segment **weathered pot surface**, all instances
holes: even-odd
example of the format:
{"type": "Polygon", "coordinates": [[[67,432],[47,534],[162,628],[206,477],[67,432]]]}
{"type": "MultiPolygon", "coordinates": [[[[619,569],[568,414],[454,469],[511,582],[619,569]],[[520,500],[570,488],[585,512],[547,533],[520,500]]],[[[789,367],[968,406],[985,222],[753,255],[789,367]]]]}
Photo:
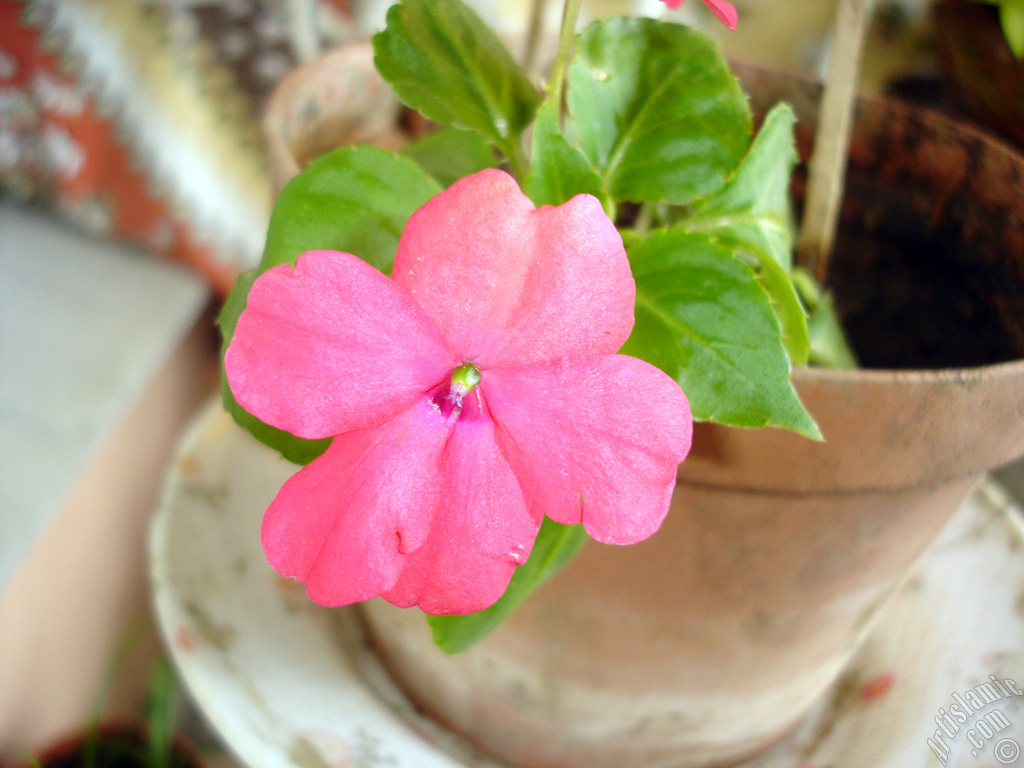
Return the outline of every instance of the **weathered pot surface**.
{"type": "MultiPolygon", "coordinates": [[[[385,664],[419,706],[497,756],[533,768],[691,768],[734,764],[782,736],[834,681],[871,627],[872,620],[982,473],[1024,453],[1024,158],[946,121],[883,102],[862,101],[859,110],[841,236],[849,245],[836,253],[836,298],[867,363],[886,367],[931,360],[942,370],[797,371],[797,388],[827,439],[818,444],[778,430],[747,431],[700,425],[692,454],[682,466],[670,513],[659,534],[636,546],[621,548],[590,544],[493,634],[467,653],[449,658],[433,647],[422,615],[377,601],[364,605],[363,616],[385,664]],[[946,310],[937,317],[908,308],[894,274],[906,276],[925,291],[924,305],[946,310]],[[861,289],[866,272],[889,290],[877,301],[861,289]],[[917,340],[906,353],[887,341],[910,329],[917,340]],[[976,342],[957,330],[969,322],[982,331],[976,342]],[[971,368],[948,367],[964,351],[971,368]],[[864,255],[866,242],[885,244],[864,255]],[[956,350],[961,334],[969,349],[956,350]]],[[[785,98],[805,117],[798,136],[806,157],[817,90],[803,82],[741,70],[757,109],[785,98]]]]}
{"type": "Polygon", "coordinates": [[[401,104],[373,67],[373,46],[367,42],[337,47],[316,60],[294,70],[277,85],[264,111],[263,132],[267,143],[272,181],[276,190],[319,155],[337,147],[352,144],[373,144],[391,150],[398,150],[408,139],[398,127],[401,104]]]}

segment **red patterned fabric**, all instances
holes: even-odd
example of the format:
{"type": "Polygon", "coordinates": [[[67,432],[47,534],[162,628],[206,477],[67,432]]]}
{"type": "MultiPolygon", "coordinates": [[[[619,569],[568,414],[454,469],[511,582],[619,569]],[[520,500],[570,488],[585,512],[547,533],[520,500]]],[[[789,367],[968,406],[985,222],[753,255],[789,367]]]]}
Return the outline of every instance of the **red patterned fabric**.
{"type": "Polygon", "coordinates": [[[92,231],[137,243],[153,253],[186,263],[201,273],[220,292],[228,291],[237,273],[257,261],[271,199],[258,128],[258,112],[271,87],[295,64],[281,20],[268,16],[267,4],[244,0],[177,10],[137,3],[104,3],[99,0],[62,3],[0,0],[0,188],[5,194],[45,204],[92,231]],[[225,182],[224,190],[202,184],[200,177],[225,182]],[[163,135],[178,142],[160,142],[163,135]]]}

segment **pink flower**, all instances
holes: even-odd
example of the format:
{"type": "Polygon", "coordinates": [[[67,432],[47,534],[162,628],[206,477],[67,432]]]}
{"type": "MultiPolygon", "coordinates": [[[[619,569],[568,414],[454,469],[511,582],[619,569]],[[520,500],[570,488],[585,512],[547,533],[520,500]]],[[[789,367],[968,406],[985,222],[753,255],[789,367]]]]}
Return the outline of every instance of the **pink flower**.
{"type": "MultiPolygon", "coordinates": [[[[735,30],[737,26],[738,16],[736,9],[732,4],[723,0],[702,0],[709,10],[726,26],[731,30],[735,30]]],[[[662,0],[671,9],[678,9],[682,4],[683,0],[662,0]]]]}
{"type": "Polygon", "coordinates": [[[690,449],[691,421],[687,398],[669,377],[644,361],[615,354],[632,330],[635,287],[619,235],[595,198],[581,195],[561,206],[536,209],[506,173],[487,169],[453,185],[413,214],[402,234],[391,280],[352,254],[316,250],[266,272],[254,284],[224,361],[230,387],[243,407],[266,422],[304,438],[334,437],[327,451],[287,481],[264,515],[263,548],[276,571],[306,583],[309,598],[324,605],[343,605],[380,595],[398,606],[418,605],[429,613],[463,613],[484,609],[502,595],[516,566],[527,559],[543,515],[565,524],[581,523],[598,542],[630,544],[653,534],[666,513],[677,466],[690,449]]]}

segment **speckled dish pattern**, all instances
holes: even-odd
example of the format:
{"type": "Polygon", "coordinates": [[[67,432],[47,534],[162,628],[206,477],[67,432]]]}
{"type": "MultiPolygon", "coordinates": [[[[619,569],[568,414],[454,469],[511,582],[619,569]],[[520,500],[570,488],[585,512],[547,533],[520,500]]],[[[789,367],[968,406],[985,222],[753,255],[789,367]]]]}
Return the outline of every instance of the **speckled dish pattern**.
{"type": "MultiPolygon", "coordinates": [[[[500,766],[413,709],[367,648],[354,610],[320,608],[306,599],[303,588],[276,575],[265,562],[258,540],[262,513],[280,486],[297,469],[234,424],[216,402],[211,404],[186,436],[170,469],[151,533],[151,576],[156,615],[163,637],[195,702],[234,755],[249,768],[477,768],[500,766]]],[[[871,628],[869,638],[824,701],[784,740],[745,768],[1024,768],[1024,529],[1021,509],[992,481],[979,485],[871,628]]]]}

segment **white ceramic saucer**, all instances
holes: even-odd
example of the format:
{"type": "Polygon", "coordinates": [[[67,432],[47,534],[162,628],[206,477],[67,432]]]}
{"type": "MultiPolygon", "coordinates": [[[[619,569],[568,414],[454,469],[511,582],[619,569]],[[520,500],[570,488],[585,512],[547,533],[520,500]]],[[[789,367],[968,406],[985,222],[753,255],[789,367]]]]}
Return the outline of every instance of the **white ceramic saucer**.
{"type": "MultiPolygon", "coordinates": [[[[324,610],[306,600],[302,587],[280,578],[266,565],[259,543],[260,519],[278,488],[296,469],[236,425],[213,403],[188,434],[170,471],[151,536],[151,568],[157,618],[166,642],[195,701],[228,748],[250,768],[460,768],[498,765],[411,709],[363,644],[358,622],[352,609],[324,610]]],[[[887,608],[848,671],[821,706],[789,738],[746,768],[977,768],[1024,767],[1024,696],[994,685],[1012,678],[1024,691],[1024,534],[1020,511],[997,485],[986,481],[972,495],[887,608]],[[977,702],[991,689],[1001,696],[958,724],[954,705],[960,700],[977,702]]]]}

